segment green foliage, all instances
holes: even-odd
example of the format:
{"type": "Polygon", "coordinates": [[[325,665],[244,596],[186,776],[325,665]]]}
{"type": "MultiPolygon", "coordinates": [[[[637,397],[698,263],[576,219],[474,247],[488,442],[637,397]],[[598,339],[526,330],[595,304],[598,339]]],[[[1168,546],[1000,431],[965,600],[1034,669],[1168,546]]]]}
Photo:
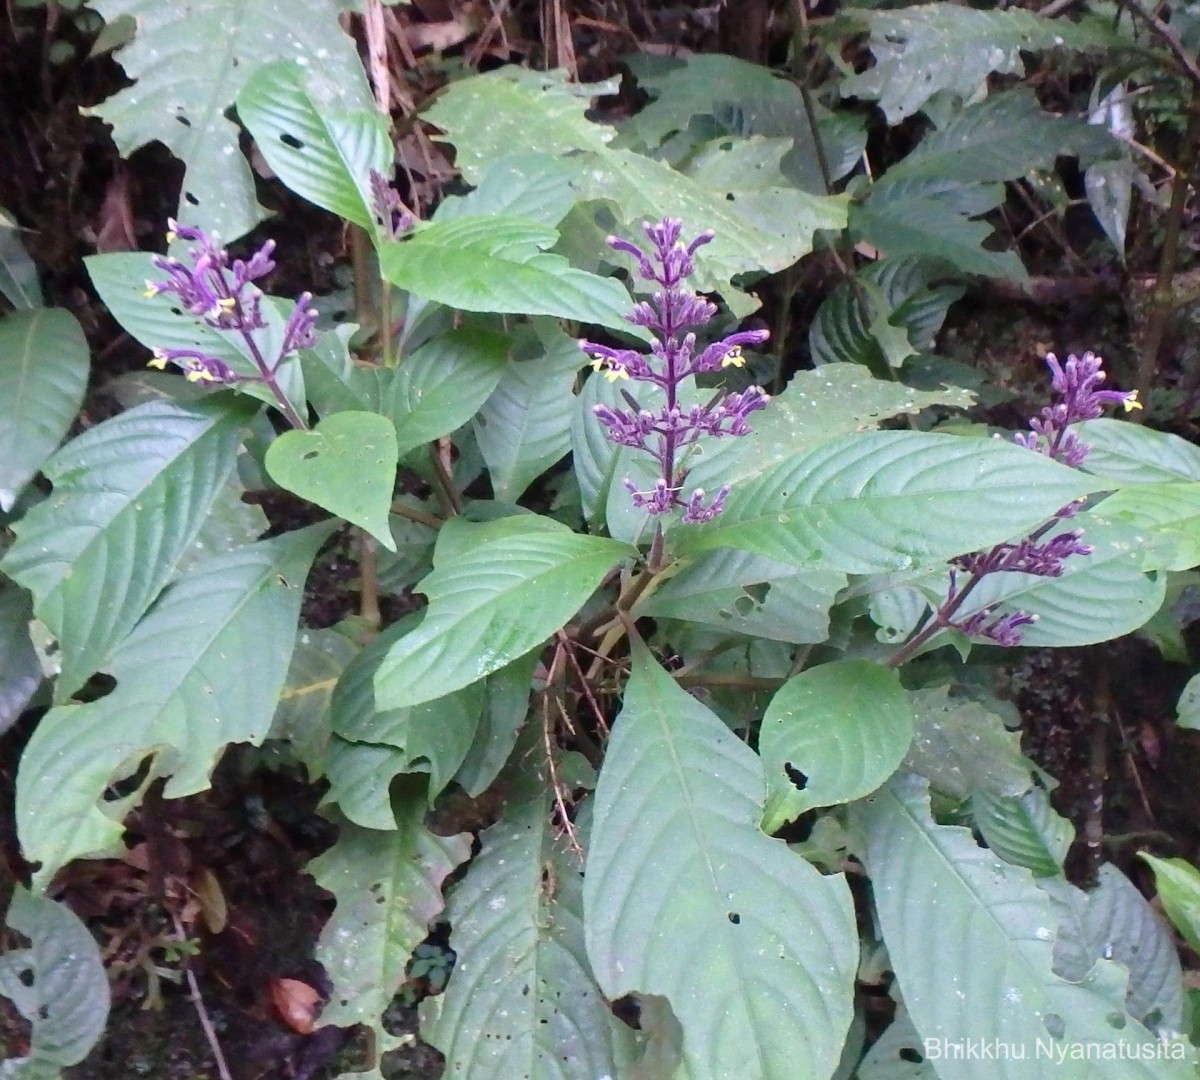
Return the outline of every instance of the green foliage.
{"type": "Polygon", "coordinates": [[[352,40],[339,28],[335,0],[315,0],[299,19],[293,6],[273,0],[198,0],[180,13],[152,0],[96,0],[91,4],[109,24],[123,17],[134,20],[137,36],[115,54],[133,83],[88,112],[111,124],[118,149],[127,156],[148,143],[160,141],[187,166],[176,217],[187,225],[198,225],[231,241],[248,232],[267,215],[256,199],[252,172],[238,145],[238,127],[225,116],[257,69],[274,60],[297,61],[321,80],[323,103],[349,111],[370,109],[372,104],[352,40]]]}
{"type": "Polygon", "coordinates": [[[1163,908],[1173,924],[1194,951],[1200,947],[1200,873],[1189,863],[1181,859],[1162,859],[1144,852],[1139,855],[1154,871],[1156,885],[1163,908]]]}
{"type": "Polygon", "coordinates": [[[98,947],[85,925],[65,906],[17,887],[4,920],[6,927],[30,940],[28,947],[11,950],[0,956],[0,994],[8,998],[32,1027],[28,1056],[0,1061],[0,1076],[6,1080],[60,1080],[62,1068],[82,1061],[102,1034],[109,1010],[110,990],[98,947]]]}

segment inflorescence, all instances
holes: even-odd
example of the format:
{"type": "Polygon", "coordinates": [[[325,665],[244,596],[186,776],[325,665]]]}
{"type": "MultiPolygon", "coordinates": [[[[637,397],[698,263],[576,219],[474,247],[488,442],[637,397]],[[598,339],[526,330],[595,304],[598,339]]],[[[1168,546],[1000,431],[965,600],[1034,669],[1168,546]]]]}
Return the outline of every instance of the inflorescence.
{"type": "Polygon", "coordinates": [[[153,264],[167,275],[164,280],[146,282],[147,297],[173,293],[188,312],[213,329],[240,332],[260,373],[256,375],[240,375],[222,360],[195,349],[154,349],[150,366],[164,368],[169,362],[181,369],[190,381],[230,385],[245,382],[261,382],[275,388],[274,375],[279,364],[292,352],[315,345],[317,312],[311,308],[312,294],[304,293],[297,300],[285,326],[278,352],[269,359],[262,350],[260,332],[268,328],[262,314],[262,291],[252,283],[270,273],[276,265],[271,257],[276,244],[269,240],[247,260],[232,260],[215,235],[169,220],[168,243],[178,238],[196,245],[188,250],[188,262],[171,256],[155,256],[153,264]]]}
{"type": "MultiPolygon", "coordinates": [[[[1035,616],[1017,610],[997,616],[994,604],[959,620],[954,617],[971,590],[988,574],[1015,571],[1041,577],[1060,577],[1064,572],[1064,562],[1072,556],[1092,554],[1093,548],[1082,542],[1083,530],[1067,530],[1044,542],[1040,539],[1060,520],[1072,518],[1078,510],[1077,502],[1061,508],[1052,520],[1018,543],[1002,543],[986,551],[960,556],[954,560],[947,595],[934,616],[933,626],[956,629],[970,637],[982,638],[1003,646],[1015,646],[1021,642],[1023,629],[1037,621],[1035,616]],[[969,582],[959,588],[958,571],[969,574],[969,582]]],[[[1121,392],[1100,389],[1105,377],[1102,358],[1089,351],[1081,357],[1071,354],[1063,365],[1052,352],[1046,356],[1056,400],[1029,423],[1031,431],[1015,435],[1017,444],[1074,468],[1084,463],[1091,449],[1071,427],[1079,422],[1099,418],[1107,407],[1117,405],[1128,411],[1141,407],[1134,392],[1121,392]]]]}
{"type": "Polygon", "coordinates": [[[681,465],[683,451],[702,437],[742,436],[751,432],[746,418],[766,405],[770,397],[757,385],[739,392],[718,391],[706,405],[684,405],[679,401],[681,384],[692,376],[745,365],[742,347],[760,344],[769,336],[766,330],[740,331],[698,350],[695,329],[711,321],[717,307],[685,286],[685,282],[693,273],[695,252],[714,238],[711,230],[702,233],[687,245],[681,240],[682,222],[667,217],[660,222],[642,226],[652,246],[649,252],[622,238],[609,237],[609,246],[634,257],[640,277],[659,286],[649,299],[636,303],[627,318],[633,324],[648,329],[654,337],[649,355],[630,349],[613,348],[585,340],[579,342],[597,372],[603,371],[607,379],[648,383],[662,390],[664,404],[657,409],[644,408],[633,394],[621,388],[629,410],[597,405],[593,410],[613,443],[647,451],[658,464],[658,479],[650,490],[642,492],[630,478],[623,480],[635,506],[657,516],[682,507],[684,523],[706,522],[720,513],[729,490],[726,484],[709,500],[703,488],[684,494],[686,471],[681,465]]]}

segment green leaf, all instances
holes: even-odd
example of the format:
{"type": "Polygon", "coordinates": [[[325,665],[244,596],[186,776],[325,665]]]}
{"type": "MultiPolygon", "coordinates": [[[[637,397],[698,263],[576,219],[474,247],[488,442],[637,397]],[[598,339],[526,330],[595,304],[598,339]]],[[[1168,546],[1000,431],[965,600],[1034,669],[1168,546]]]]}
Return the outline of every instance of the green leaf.
{"type": "MultiPolygon", "coordinates": [[[[429,771],[429,799],[436,798],[459,769],[471,747],[484,705],[484,684],[478,681],[460,688],[444,687],[436,698],[411,706],[384,708],[378,705],[375,685],[378,669],[396,645],[414,632],[415,616],[393,625],[360,652],[343,673],[334,692],[331,707],[332,731],[349,742],[389,746],[403,752],[399,755],[375,756],[375,760],[384,764],[390,776],[401,771],[429,771]]],[[[385,779],[374,794],[374,806],[387,805],[387,783],[385,779]]],[[[355,820],[367,824],[348,810],[343,801],[343,808],[355,820]]],[[[346,787],[335,783],[335,794],[346,787]]]]}
{"type": "Polygon", "coordinates": [[[170,9],[155,0],[97,0],[90,4],[110,24],[124,15],[136,21],[137,37],[115,55],[133,83],[86,112],[113,125],[113,138],[123,156],[158,140],[187,165],[177,217],[186,224],[217,231],[228,242],[246,234],[267,215],[257,201],[250,166],[238,148],[238,127],[225,116],[243,87],[259,67],[276,60],[292,60],[321,73],[330,89],[321,99],[346,111],[373,107],[354,42],[340,28],[335,0],[314,0],[298,18],[293,6],[256,0],[194,0],[182,11],[170,9]]]}
{"type": "Polygon", "coordinates": [[[1181,1039],[1163,1049],[1146,1029],[1123,1013],[1125,971],[1108,960],[1100,960],[1082,980],[1068,981],[1053,972],[1054,937],[1058,919],[1052,900],[1036,886],[1029,871],[1009,865],[976,844],[966,828],[936,825],[930,814],[928,789],[922,778],[902,775],[865,806],[867,857],[878,919],[902,995],[929,1057],[939,1062],[929,1047],[961,1048],[970,1039],[1012,1050],[989,1060],[954,1059],[952,1075],[969,1080],[1063,1080],[1171,1080],[1191,1075],[1190,1053],[1181,1039]],[[1076,1055],[1086,1047],[1093,1051],[1085,1059],[1076,1055]]]}
{"type": "Polygon", "coordinates": [[[64,309],[41,309],[13,312],[0,320],[0,511],[11,510],[20,492],[66,435],[82,403],[88,376],[90,350],[76,319],[64,309]]]}
{"type": "MultiPolygon", "coordinates": [[[[877,184],[865,201],[851,207],[849,223],[852,238],[856,241],[865,241],[889,258],[912,256],[943,259],[964,273],[1026,282],[1028,276],[1016,251],[988,251],[981,244],[993,234],[990,224],[974,219],[978,211],[961,205],[959,191],[944,194],[926,191],[923,183],[912,185],[898,183],[893,185],[877,184]]],[[[970,196],[971,188],[959,189],[970,196]]]]}
{"type": "Polygon", "coordinates": [[[409,783],[396,794],[393,831],[369,830],[341,821],[338,843],[308,865],[316,883],[336,896],[335,910],[323,929],[314,954],[332,980],[330,999],[321,1016],[321,1026],[365,1024],[375,1035],[375,1070],[364,1075],[381,1078],[377,1056],[404,1043],[384,1030],[383,1015],[405,979],[405,969],[413,950],[424,938],[443,908],[442,885],[447,876],[470,856],[470,834],[443,837],[428,831],[423,822],[427,800],[419,783],[409,783]]]}
{"type": "Polygon", "coordinates": [[[1031,172],[1053,170],[1057,156],[1072,154],[1090,159],[1100,156],[1114,157],[1121,153],[1121,144],[1105,130],[1072,117],[1058,116],[1042,111],[1032,88],[1025,86],[991,96],[958,112],[943,129],[927,133],[910,153],[889,169],[878,183],[884,185],[901,180],[924,178],[963,183],[1017,180],[1031,172]]]}
{"type": "Polygon", "coordinates": [[[270,522],[261,505],[244,501],[245,489],[235,472],[219,491],[202,525],[195,541],[176,563],[176,572],[181,573],[214,554],[233,550],[253,542],[269,530],[270,522]]]}
{"type": "Polygon", "coordinates": [[[442,130],[457,149],[456,163],[468,181],[476,184],[488,162],[521,148],[534,149],[558,159],[566,159],[579,167],[578,198],[607,202],[624,217],[624,232],[634,235],[640,222],[670,216],[682,219],[693,232],[712,227],[717,238],[698,254],[696,285],[700,290],[721,292],[728,300],[740,296],[743,313],[755,305],[731,287],[732,278],[741,273],[784,270],[810,250],[817,229],[841,229],[846,223],[846,203],[843,199],[814,196],[790,186],[759,190],[709,188],[659,162],[629,150],[611,149],[614,129],[587,121],[588,97],[607,88],[574,86],[565,82],[562,73],[540,73],[509,67],[453,83],[423,115],[442,130]]]}
{"type": "Polygon", "coordinates": [[[598,983],[610,1000],[631,993],[662,995],[683,1026],[686,1074],[696,1080],[792,1080],[801,1062],[807,1076],[828,1078],[836,1067],[850,1019],[858,949],[851,898],[842,876],[823,877],[815,868],[760,832],[765,782],[759,759],[714,714],[677,686],[643,647],[637,647],[622,710],[615,723],[597,788],[584,885],[587,949],[598,983]]]}
{"type": "Polygon", "coordinates": [[[323,804],[335,803],[347,820],[362,828],[387,831],[395,827],[391,800],[391,787],[395,779],[405,773],[423,771],[410,768],[410,762],[405,752],[390,746],[349,742],[335,735],[327,741],[323,772],[330,787],[322,800],[323,804]]]}
{"type": "Polygon", "coordinates": [[[627,291],[618,281],[575,269],[561,256],[545,253],[558,241],[557,229],[521,218],[498,216],[471,216],[428,224],[403,241],[384,242],[380,249],[381,273],[393,284],[420,297],[466,311],[554,316],[630,332],[630,325],[623,316],[631,305],[627,291]]]}
{"type": "Polygon", "coordinates": [[[615,1075],[611,1043],[619,1025],[590,974],[584,947],[582,887],[578,860],[554,823],[548,789],[522,778],[500,821],[482,834],[482,847],[462,881],[452,891],[447,909],[456,964],[444,994],[427,999],[421,1009],[421,1035],[445,1055],[447,1073],[482,1080],[586,1080],[615,1075]]]}
{"type": "Polygon", "coordinates": [[[420,626],[397,642],[381,663],[374,682],[378,707],[390,710],[429,701],[466,686],[536,648],[576,613],[615,563],[630,552],[627,546],[609,539],[577,535],[552,520],[528,514],[477,525],[456,521],[443,528],[470,540],[466,549],[436,564],[435,570],[418,585],[429,598],[430,606],[420,626]]]}
{"type": "Polygon", "coordinates": [[[29,623],[32,616],[32,607],[29,593],[9,581],[0,578],[0,736],[9,729],[16,721],[41,684],[43,676],[38,656],[30,638],[29,623]]]}
{"type": "Polygon", "coordinates": [[[42,888],[70,859],[119,849],[123,817],[157,776],[170,776],[163,793],[173,799],[207,789],[210,773],[226,743],[260,743],[267,733],[287,674],[308,566],[332,527],[322,524],[220,555],[172,582],[138,626],[117,648],[107,668],[118,682],[114,691],[94,702],[56,707],[42,718],[22,757],[17,784],[17,816],[20,839],[27,858],[41,864],[33,879],[42,888]],[[154,757],[148,774],[133,794],[113,800],[103,797],[110,785],[135,773],[146,757],[154,757]]]}
{"type": "Polygon", "coordinates": [[[982,704],[968,698],[952,697],[946,686],[913,692],[911,696],[916,732],[903,767],[927,779],[936,791],[961,800],[983,789],[1000,795],[1019,796],[1029,789],[1033,765],[1021,754],[1019,733],[1007,730],[1001,717],[982,704]]]}
{"type": "Polygon", "coordinates": [[[339,82],[313,76],[296,61],[265,64],[245,83],[237,97],[238,116],[253,136],[269,167],[287,187],[311,202],[374,234],[377,228],[370,182],[371,169],[385,178],[391,176],[394,154],[386,120],[369,101],[353,111],[345,109],[346,92],[339,82]]]}
{"type": "Polygon", "coordinates": [[[548,226],[556,226],[564,219],[578,197],[575,187],[579,166],[532,150],[502,156],[484,165],[478,175],[475,188],[465,196],[447,196],[438,206],[432,218],[436,222],[491,215],[521,218],[548,226]]]}
{"type": "Polygon", "coordinates": [[[871,70],[842,79],[840,94],[877,100],[891,126],[918,111],[935,94],[944,90],[970,101],[984,91],[990,73],[1025,75],[1021,53],[1060,48],[1079,51],[1107,49],[1119,40],[1099,19],[1076,23],[1063,19],[1048,19],[1026,9],[982,10],[932,3],[893,10],[845,10],[842,14],[864,21],[870,29],[869,47],[877,60],[871,70]]]}
{"type": "Polygon", "coordinates": [[[1066,912],[1058,930],[1054,956],[1056,972],[1072,982],[1082,981],[1098,960],[1110,960],[1128,969],[1129,979],[1125,1000],[1126,1012],[1162,1037],[1171,1038],[1183,1030],[1183,976],[1174,940],[1164,920],[1156,913],[1134,884],[1113,864],[1100,866],[1097,886],[1086,893],[1061,883],[1050,882],[1048,891],[1066,912]]]}
{"type": "Polygon", "coordinates": [[[518,344],[518,351],[536,350],[534,357],[510,359],[499,384],[479,413],[474,424],[477,442],[487,465],[495,499],[515,503],[535,479],[571,451],[571,411],[568,405],[577,373],[586,361],[577,340],[569,337],[556,327],[540,324],[518,344]]]}
{"type": "MultiPolygon", "coordinates": [[[[153,254],[141,252],[127,252],[88,257],[85,261],[92,283],[114,319],[146,348],[194,350],[227,363],[237,374],[257,379],[260,373],[247,342],[238,331],[210,328],[165,295],[148,296],[145,281],[163,279],[165,273],[153,265],[153,254]]],[[[286,323],[294,302],[268,296],[263,298],[262,315],[267,327],[257,336],[257,343],[267,362],[274,362],[282,347],[286,323]]],[[[275,370],[278,384],[301,414],[305,403],[301,366],[293,356],[280,361],[275,370]]],[[[238,384],[238,390],[278,408],[274,394],[259,381],[238,384]]]]}
{"type": "Polygon", "coordinates": [[[977,828],[988,848],[1009,863],[1027,868],[1037,877],[1055,876],[1061,872],[1063,862],[1074,837],[1074,826],[1053,809],[1046,791],[1040,786],[1034,785],[1021,795],[1002,794],[986,787],[975,790],[971,796],[971,810],[977,828]]]}
{"type": "Polygon", "coordinates": [[[21,242],[19,229],[4,209],[0,206],[0,292],[17,311],[25,311],[42,307],[44,302],[37,269],[21,242]]]}
{"type": "Polygon", "coordinates": [[[388,418],[372,412],[338,412],[322,420],[314,429],[286,431],[272,442],[263,461],[268,474],[278,485],[364,529],[389,550],[396,550],[388,519],[396,478],[398,452],[395,428],[388,418]]]}
{"type": "Polygon", "coordinates": [[[14,528],[18,539],[2,561],[3,571],[34,593],[34,611],[60,641],[64,664],[56,693],[62,701],[105,663],[171,577],[177,560],[192,544],[213,501],[233,467],[247,413],[222,401],[185,406],[153,401],[94,426],[57,452],[42,470],[54,486],[54,497],[33,508],[14,528]]]}
{"type": "Polygon", "coordinates": [[[334,689],[343,671],[359,651],[358,646],[339,630],[302,628],[298,634],[285,681],[273,718],[269,738],[286,741],[297,759],[305,765],[310,781],[319,779],[331,730],[330,705],[334,689]]]}
{"type": "Polygon", "coordinates": [[[474,740],[454,779],[457,784],[473,799],[489,789],[510,757],[528,713],[533,675],[538,661],[537,652],[531,652],[487,677],[483,712],[480,717],[474,740]]]}
{"type": "Polygon", "coordinates": [[[1110,419],[1098,419],[1077,425],[1073,429],[1081,441],[1092,448],[1082,468],[1100,477],[1112,487],[1162,483],[1181,480],[1200,481],[1200,447],[1178,436],[1158,431],[1126,421],[1110,419]]]}
{"type": "Polygon", "coordinates": [[[874,791],[897,769],[907,754],[914,732],[913,708],[896,672],[864,660],[840,660],[814,667],[790,679],[773,697],[764,715],[759,740],[759,750],[767,777],[768,797],[763,830],[772,833],[808,809],[850,802],[874,791]]]}
{"type": "Polygon", "coordinates": [[[1037,617],[1038,622],[1022,629],[1022,644],[1031,647],[1060,647],[1083,646],[1123,636],[1141,627],[1159,610],[1165,596],[1166,576],[1145,574],[1146,549],[1152,546],[1147,531],[1109,522],[1095,514],[1081,514],[1065,524],[1083,530],[1085,542],[1096,549],[1090,556],[1073,556],[1064,563],[1061,577],[1044,577],[1015,573],[992,574],[983,579],[960,610],[962,618],[994,604],[998,614],[1019,610],[1037,617]]]}
{"type": "Polygon", "coordinates": [[[752,433],[744,438],[726,439],[708,447],[691,468],[688,482],[714,491],[725,482],[735,486],[799,454],[840,435],[860,432],[894,416],[915,414],[924,408],[939,405],[967,408],[975,401],[972,394],[959,389],[920,391],[889,380],[876,379],[856,364],[828,364],[816,370],[801,372],[794,376],[782,393],[772,398],[767,409],[752,416],[752,433]]]}
{"type": "Polygon", "coordinates": [[[880,295],[876,298],[850,282],[842,282],[826,297],[809,329],[809,342],[814,361],[818,365],[845,362],[864,365],[881,372],[886,371],[888,360],[879,337],[877,321],[885,316],[888,327],[903,329],[912,347],[919,350],[931,349],[951,303],[963,296],[964,288],[959,285],[930,285],[940,274],[933,262],[911,258],[878,260],[859,271],[860,279],[875,288],[880,295]]]}
{"type": "Polygon", "coordinates": [[[1160,858],[1145,852],[1139,852],[1139,857],[1147,863],[1154,872],[1157,891],[1164,910],[1175,927],[1194,951],[1200,952],[1200,871],[1185,860],[1160,858]]]}
{"type": "Polygon", "coordinates": [[[1016,537],[1043,523],[1061,507],[1095,488],[1087,478],[1064,466],[1010,443],[908,431],[882,431],[836,438],[769,468],[755,479],[734,487],[718,520],[681,533],[680,550],[692,552],[718,547],[734,547],[781,561],[857,573],[916,568],[1016,537]]]}
{"type": "Polygon", "coordinates": [[[1177,725],[1183,728],[1193,730],[1200,730],[1200,675],[1194,675],[1188,682],[1180,696],[1177,706],[1177,725]]]}
{"type": "Polygon", "coordinates": [[[60,1068],[81,1062],[103,1034],[112,997],[97,944],[84,923],[65,905],[33,894],[17,884],[4,923],[8,929],[29,939],[31,945],[0,954],[0,995],[9,998],[31,1026],[29,1053],[25,1058],[10,1058],[0,1064],[0,1076],[6,1080],[48,1080],[60,1077],[60,1068]]]}
{"type": "Polygon", "coordinates": [[[746,553],[727,549],[704,553],[688,563],[635,608],[634,615],[680,619],[750,636],[794,643],[822,643],[829,637],[829,611],[838,592],[847,585],[845,574],[822,570],[805,570],[746,553]]]}
{"type": "Polygon", "coordinates": [[[1154,546],[1162,552],[1155,555],[1152,564],[1145,567],[1179,571],[1190,569],[1200,563],[1200,483],[1192,480],[1141,484],[1114,493],[1101,504],[1099,511],[1105,518],[1127,523],[1140,530],[1149,532],[1154,539],[1154,546]]]}

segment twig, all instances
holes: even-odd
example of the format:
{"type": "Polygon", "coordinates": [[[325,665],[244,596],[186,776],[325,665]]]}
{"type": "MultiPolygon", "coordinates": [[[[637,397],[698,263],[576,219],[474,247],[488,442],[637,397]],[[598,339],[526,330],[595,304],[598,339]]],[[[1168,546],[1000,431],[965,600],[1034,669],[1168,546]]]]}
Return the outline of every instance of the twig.
{"type": "Polygon", "coordinates": [[[547,677],[547,684],[542,694],[542,733],[545,755],[556,807],[556,814],[573,850],[582,860],[584,853],[566,804],[565,787],[559,774],[555,759],[550,710],[550,696],[554,695],[560,714],[569,726],[569,720],[561,703],[554,691],[553,685],[560,671],[560,660],[565,650],[561,644],[556,648],[547,677]]]}
{"type": "MultiPolygon", "coordinates": [[[[199,985],[188,961],[184,958],[181,964],[198,1017],[201,1026],[213,1055],[220,1080],[233,1080],[225,1059],[217,1034],[204,1003],[199,985]]],[[[171,913],[177,940],[181,943],[188,941],[177,914],[171,913]]]]}
{"type": "Polygon", "coordinates": [[[434,443],[429,444],[430,457],[434,475],[435,485],[443,502],[447,515],[457,515],[463,512],[463,504],[461,498],[455,487],[453,476],[449,466],[443,455],[444,451],[448,455],[451,440],[443,438],[434,443]]]}
{"type": "Polygon", "coordinates": [[[574,644],[564,630],[560,629],[557,633],[558,641],[579,681],[582,692],[596,720],[597,726],[606,738],[609,733],[609,728],[601,708],[595,697],[589,682],[574,652],[574,644]]]}
{"type": "Polygon", "coordinates": [[[1107,667],[1096,666],[1096,681],[1091,718],[1086,810],[1083,833],[1091,878],[1095,879],[1103,860],[1103,831],[1104,803],[1108,764],[1108,716],[1111,706],[1107,667]]]}
{"type": "Polygon", "coordinates": [[[1138,0],[1118,0],[1119,4],[1129,10],[1133,16],[1141,20],[1154,35],[1159,38],[1172,54],[1183,71],[1196,87],[1200,89],[1200,68],[1184,47],[1174,31],[1151,12],[1146,10],[1138,0]]]}

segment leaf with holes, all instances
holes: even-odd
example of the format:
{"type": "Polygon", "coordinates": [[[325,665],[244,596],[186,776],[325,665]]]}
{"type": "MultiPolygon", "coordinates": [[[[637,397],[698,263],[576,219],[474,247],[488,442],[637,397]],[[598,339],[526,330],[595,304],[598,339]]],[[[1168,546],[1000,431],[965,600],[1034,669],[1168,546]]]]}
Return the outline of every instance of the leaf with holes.
{"type": "Polygon", "coordinates": [[[82,1062],[103,1033],[112,997],[97,944],[85,924],[63,904],[35,895],[16,885],[4,923],[9,930],[30,940],[29,947],[11,949],[0,957],[0,995],[8,998],[31,1026],[28,1057],[12,1057],[0,1064],[0,1078],[7,1080],[48,1080],[59,1077],[61,1068],[82,1062]]]}
{"type": "Polygon", "coordinates": [[[453,929],[450,943],[458,959],[444,994],[427,999],[421,1010],[421,1035],[445,1055],[448,1074],[491,1080],[527,1077],[533,1080],[586,1080],[615,1075],[612,1041],[620,1027],[591,976],[584,947],[582,886],[578,860],[554,822],[548,789],[523,777],[506,806],[504,819],[481,834],[482,847],[462,881],[451,891],[447,913],[453,929]]]}
{"type": "Polygon", "coordinates": [[[369,174],[373,170],[385,178],[391,175],[394,154],[385,119],[370,102],[351,112],[344,107],[345,90],[325,78],[315,78],[295,61],[272,63],[259,68],[240,90],[237,99],[238,116],[254,137],[269,167],[288,188],[310,201],[373,234],[377,229],[369,174]]]}
{"type": "Polygon", "coordinates": [[[115,54],[133,83],[86,112],[111,124],[118,149],[126,157],[148,143],[161,142],[187,166],[177,216],[183,223],[217,231],[227,242],[239,238],[267,216],[256,200],[253,175],[238,145],[238,128],[226,115],[244,85],[259,67],[276,60],[293,60],[312,70],[327,89],[321,99],[343,111],[371,109],[372,101],[353,40],[340,28],[336,0],[312,0],[299,18],[293,5],[257,0],[193,0],[180,12],[153,0],[95,0],[91,4],[109,24],[124,16],[136,23],[136,37],[115,54]]]}
{"type": "Polygon", "coordinates": [[[429,597],[430,605],[420,625],[395,643],[379,667],[374,681],[377,706],[387,710],[428,702],[469,685],[536,648],[573,616],[616,563],[631,552],[627,545],[605,538],[579,535],[549,519],[533,515],[522,515],[477,525],[456,519],[443,527],[441,543],[449,532],[466,542],[453,556],[435,562],[435,569],[417,587],[429,597]]]}
{"type": "Polygon", "coordinates": [[[248,412],[224,400],[183,406],[167,402],[150,402],[94,426],[59,450],[43,469],[54,488],[54,496],[30,510],[14,527],[18,539],[2,560],[3,571],[34,594],[34,611],[59,640],[64,663],[56,691],[59,701],[66,698],[107,661],[171,577],[178,559],[188,550],[233,467],[248,412]]]}
{"type": "Polygon", "coordinates": [[[19,835],[26,857],[41,864],[33,879],[42,888],[70,859],[119,850],[123,818],[157,776],[169,776],[163,794],[172,799],[204,790],[222,749],[230,742],[261,743],[269,730],[290,662],[306,573],[317,550],[333,530],[324,523],[220,555],[173,581],[139,625],[117,648],[106,668],[117,681],[116,689],[97,701],[55,707],[41,719],[22,757],[18,774],[16,804],[19,835]],[[111,785],[134,774],[147,757],[154,758],[148,773],[133,793],[111,801],[104,796],[111,785]]]}
{"type": "Polygon", "coordinates": [[[919,110],[935,94],[945,90],[969,102],[985,90],[990,73],[1024,75],[1025,67],[1020,53],[1060,49],[1079,51],[1105,50],[1121,42],[1114,32],[1096,17],[1076,23],[1065,19],[1048,19],[1024,9],[993,11],[932,3],[891,10],[846,10],[842,15],[865,24],[871,35],[868,45],[876,60],[874,67],[841,80],[842,95],[876,99],[892,126],[919,110]]]}
{"type": "Polygon", "coordinates": [[[1059,919],[1053,901],[1037,887],[1029,871],[1003,862],[977,844],[965,828],[938,825],[931,816],[926,782],[909,774],[894,781],[865,805],[863,816],[875,906],[891,966],[916,1029],[924,1040],[945,1040],[948,1045],[966,1045],[967,1038],[1014,1049],[996,1059],[962,1059],[954,1061],[954,1076],[966,1080],[1178,1080],[1193,1075],[1192,1053],[1180,1041],[1169,1055],[1154,1051],[1158,1041],[1137,1020],[1124,1014],[1125,970],[1102,959],[1080,980],[1070,982],[1053,971],[1054,936],[1059,919]],[[1070,1054],[1073,1045],[1093,1049],[1085,1059],[1070,1054]],[[1038,1046],[1068,1049],[1062,1057],[1038,1051],[1038,1046]]]}
{"type": "Polygon", "coordinates": [[[468,181],[476,184],[490,161],[524,147],[579,166],[578,200],[595,200],[620,209],[624,227],[618,230],[634,236],[640,221],[670,216],[682,219],[692,229],[713,228],[717,238],[699,253],[695,283],[701,291],[720,293],[744,315],[757,304],[730,283],[737,274],[784,270],[810,251],[817,229],[842,229],[846,222],[847,202],[841,197],[814,196],[791,185],[758,190],[726,185],[709,187],[648,156],[610,146],[616,131],[586,118],[590,95],[611,92],[606,86],[581,87],[567,83],[562,73],[541,73],[509,67],[453,83],[424,114],[457,147],[456,163],[468,181]]]}
{"type": "Polygon", "coordinates": [[[1063,506],[1097,487],[1075,470],[1009,443],[911,431],[880,431],[833,439],[768,469],[755,479],[735,486],[719,519],[680,534],[679,551],[693,552],[731,546],[785,562],[858,574],[919,567],[1008,540],[1040,525],[1063,506]]]}
{"type": "Polygon", "coordinates": [[[82,403],[89,370],[89,348],[78,323],[67,310],[43,309],[14,312],[0,319],[0,511],[11,511],[18,495],[65,436],[82,403]]]}
{"type": "Polygon", "coordinates": [[[467,311],[554,316],[630,332],[630,325],[623,316],[630,306],[629,294],[619,281],[572,268],[565,258],[546,252],[558,241],[558,230],[523,218],[499,216],[470,216],[426,225],[404,240],[383,243],[379,252],[382,273],[389,282],[422,298],[467,311]]]}
{"type": "Polygon", "coordinates": [[[763,717],[759,746],[768,785],[768,800],[762,828],[772,833],[808,809],[849,802],[874,792],[899,767],[909,749],[914,729],[913,707],[895,672],[865,660],[842,660],[816,666],[790,679],[773,697],[763,717]]]}
{"type": "Polygon", "coordinates": [[[267,451],[264,464],[270,477],[282,487],[364,529],[389,550],[396,550],[388,519],[396,478],[398,454],[395,429],[390,420],[376,413],[347,411],[332,414],[311,430],[285,432],[273,441],[267,451]]]}
{"type": "Polygon", "coordinates": [[[427,801],[420,784],[409,782],[397,789],[390,831],[368,830],[342,820],[337,843],[307,866],[318,885],[335,895],[336,906],[316,946],[315,959],[323,965],[332,983],[330,999],[321,1016],[320,1025],[367,1026],[375,1036],[374,1070],[354,1075],[383,1079],[377,1065],[380,1054],[404,1044],[404,1040],[390,1035],[383,1026],[383,1016],[404,981],[406,966],[415,947],[425,938],[444,905],[441,888],[446,877],[470,856],[470,835],[437,836],[423,824],[427,801]]]}
{"type": "Polygon", "coordinates": [[[608,745],[596,792],[584,887],[587,950],[598,984],[610,1000],[631,993],[665,996],[683,1028],[686,1075],[697,1080],[784,1080],[795,1076],[797,1061],[815,1078],[834,1072],[851,1019],[858,946],[851,896],[842,876],[823,877],[813,866],[758,830],[763,810],[764,780],[760,759],[708,709],[675,684],[644,647],[635,646],[632,675],[608,745]]]}

